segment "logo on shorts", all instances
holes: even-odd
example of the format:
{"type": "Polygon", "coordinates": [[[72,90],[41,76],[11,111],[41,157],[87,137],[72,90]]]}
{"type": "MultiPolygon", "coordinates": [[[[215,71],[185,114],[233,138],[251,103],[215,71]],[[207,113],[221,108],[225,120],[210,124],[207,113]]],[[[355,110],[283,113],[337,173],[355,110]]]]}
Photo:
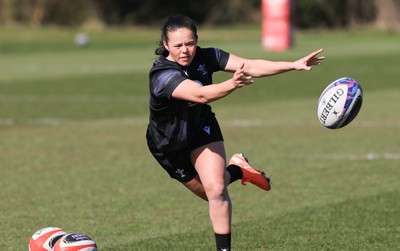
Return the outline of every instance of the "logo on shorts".
{"type": "Polygon", "coordinates": [[[205,126],[202,128],[204,132],[205,131],[209,136],[210,134],[210,126],[208,125],[206,126],[205,126]]]}
{"type": "Polygon", "coordinates": [[[182,169],[177,169],[175,173],[178,173],[176,174],[180,175],[181,179],[182,178],[186,176],[184,173],[184,170],[182,169]]]}

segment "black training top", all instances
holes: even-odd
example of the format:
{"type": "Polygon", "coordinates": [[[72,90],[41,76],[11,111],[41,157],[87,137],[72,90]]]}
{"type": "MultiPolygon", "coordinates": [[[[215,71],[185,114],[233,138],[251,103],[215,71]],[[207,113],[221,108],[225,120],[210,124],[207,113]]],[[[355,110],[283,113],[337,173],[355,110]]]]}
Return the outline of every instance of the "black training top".
{"type": "Polygon", "coordinates": [[[196,53],[194,58],[189,67],[184,67],[175,62],[170,61],[163,56],[155,61],[149,74],[150,94],[150,114],[149,123],[146,136],[149,146],[157,149],[161,151],[176,151],[190,146],[191,135],[195,135],[201,130],[203,122],[207,117],[212,114],[211,107],[207,104],[200,104],[172,98],[172,94],[176,87],[184,80],[189,79],[195,81],[204,86],[212,84],[212,74],[217,71],[224,70],[227,64],[229,58],[229,54],[222,50],[214,48],[203,48],[197,47],[196,53]]]}

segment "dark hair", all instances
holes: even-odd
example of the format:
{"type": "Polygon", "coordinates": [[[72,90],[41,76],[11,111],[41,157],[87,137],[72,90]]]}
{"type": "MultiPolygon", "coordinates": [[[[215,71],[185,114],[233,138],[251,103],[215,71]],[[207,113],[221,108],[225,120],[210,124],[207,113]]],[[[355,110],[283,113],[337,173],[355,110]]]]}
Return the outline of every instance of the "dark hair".
{"type": "Polygon", "coordinates": [[[168,42],[168,37],[167,33],[170,32],[174,31],[181,28],[186,28],[190,30],[194,33],[196,42],[198,38],[196,25],[194,21],[190,18],[184,15],[173,15],[175,16],[171,16],[167,17],[161,29],[161,38],[159,42],[159,47],[155,50],[155,54],[158,55],[168,56],[169,54],[168,50],[166,50],[163,44],[163,41],[168,42]]]}

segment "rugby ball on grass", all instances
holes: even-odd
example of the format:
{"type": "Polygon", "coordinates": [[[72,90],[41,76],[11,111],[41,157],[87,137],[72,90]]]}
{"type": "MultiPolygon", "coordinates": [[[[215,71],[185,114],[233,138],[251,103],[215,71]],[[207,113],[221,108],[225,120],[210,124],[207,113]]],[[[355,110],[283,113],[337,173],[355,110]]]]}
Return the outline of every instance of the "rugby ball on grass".
{"type": "Polygon", "coordinates": [[[35,232],[30,239],[29,244],[29,251],[53,251],[53,248],[56,242],[63,236],[67,234],[65,231],[60,228],[54,227],[46,227],[35,232]]]}
{"type": "Polygon", "coordinates": [[[70,234],[65,235],[57,241],[55,245],[53,250],[56,251],[97,251],[97,246],[95,242],[88,236],[84,234],[74,233],[70,234]]]}
{"type": "Polygon", "coordinates": [[[345,77],[336,80],[327,86],[322,93],[318,101],[318,109],[317,113],[319,121],[326,127],[330,129],[336,129],[341,128],[349,124],[357,115],[361,108],[363,97],[363,92],[359,83],[355,80],[349,77],[345,77]]]}

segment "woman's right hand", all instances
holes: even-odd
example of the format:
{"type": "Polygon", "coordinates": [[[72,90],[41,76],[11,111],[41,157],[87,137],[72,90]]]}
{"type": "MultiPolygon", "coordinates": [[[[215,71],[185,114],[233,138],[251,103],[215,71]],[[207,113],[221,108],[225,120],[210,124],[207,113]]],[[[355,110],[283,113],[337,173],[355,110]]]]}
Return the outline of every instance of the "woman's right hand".
{"type": "Polygon", "coordinates": [[[234,72],[232,80],[235,88],[240,88],[244,86],[253,84],[254,82],[253,77],[244,73],[244,68],[245,64],[243,62],[240,68],[239,68],[234,72]]]}

